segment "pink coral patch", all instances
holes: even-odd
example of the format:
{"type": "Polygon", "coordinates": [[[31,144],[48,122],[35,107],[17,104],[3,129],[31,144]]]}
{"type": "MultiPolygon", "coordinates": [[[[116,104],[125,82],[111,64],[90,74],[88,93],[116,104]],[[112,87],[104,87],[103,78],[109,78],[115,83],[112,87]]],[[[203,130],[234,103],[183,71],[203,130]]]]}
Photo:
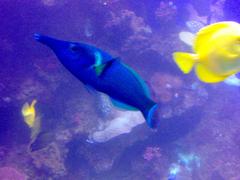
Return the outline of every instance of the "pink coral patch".
{"type": "Polygon", "coordinates": [[[26,180],[27,178],[27,176],[23,173],[19,172],[17,169],[10,167],[3,167],[1,168],[0,169],[0,179],[3,180],[26,180]]]}

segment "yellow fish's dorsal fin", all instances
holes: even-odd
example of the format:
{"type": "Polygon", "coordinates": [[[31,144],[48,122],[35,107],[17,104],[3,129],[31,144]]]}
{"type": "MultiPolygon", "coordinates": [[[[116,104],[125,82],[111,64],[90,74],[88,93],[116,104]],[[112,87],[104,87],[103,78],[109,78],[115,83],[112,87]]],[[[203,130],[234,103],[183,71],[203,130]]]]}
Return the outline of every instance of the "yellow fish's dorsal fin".
{"type": "Polygon", "coordinates": [[[206,47],[206,45],[213,35],[215,33],[218,31],[227,27],[234,26],[238,25],[238,23],[231,21],[222,21],[224,22],[215,23],[207,26],[203,28],[197,33],[194,44],[193,49],[196,52],[198,52],[201,47],[206,47]]]}
{"type": "Polygon", "coordinates": [[[34,99],[31,104],[30,106],[32,106],[30,107],[34,109],[35,107],[35,103],[36,105],[37,101],[38,100],[34,99]]]}
{"type": "Polygon", "coordinates": [[[31,128],[34,126],[36,115],[35,110],[35,105],[37,101],[35,100],[34,99],[30,105],[27,103],[24,104],[22,108],[22,114],[24,118],[25,123],[31,128]]]}
{"type": "Polygon", "coordinates": [[[196,73],[196,74],[201,81],[208,83],[217,83],[225,80],[228,76],[221,76],[214,73],[213,73],[209,70],[203,65],[201,64],[197,64],[195,69],[196,73]]]}
{"type": "Polygon", "coordinates": [[[182,52],[175,52],[174,54],[173,52],[173,56],[174,60],[183,73],[188,74],[192,69],[194,65],[198,60],[198,56],[195,54],[186,53],[182,52]]]}

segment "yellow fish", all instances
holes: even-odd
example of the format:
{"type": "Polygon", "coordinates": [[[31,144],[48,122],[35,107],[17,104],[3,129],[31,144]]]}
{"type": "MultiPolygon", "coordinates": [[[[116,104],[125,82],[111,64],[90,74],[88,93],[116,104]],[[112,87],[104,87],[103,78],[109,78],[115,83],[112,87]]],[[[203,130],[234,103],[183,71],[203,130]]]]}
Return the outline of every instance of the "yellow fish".
{"type": "Polygon", "coordinates": [[[33,127],[36,119],[35,105],[37,101],[34,99],[30,105],[27,103],[24,104],[22,108],[22,114],[24,118],[25,123],[31,128],[33,127]]]}
{"type": "Polygon", "coordinates": [[[199,32],[197,33],[193,43],[193,53],[177,52],[173,53],[173,57],[176,63],[181,70],[186,74],[190,73],[190,71],[195,67],[195,72],[198,78],[202,81],[208,83],[215,83],[223,81],[230,76],[235,74],[240,71],[240,24],[232,21],[224,21],[209,25],[199,30],[199,32]]]}
{"type": "Polygon", "coordinates": [[[36,114],[35,105],[37,101],[34,99],[31,104],[25,103],[22,108],[22,114],[24,118],[25,123],[27,124],[30,129],[31,127],[31,139],[34,140],[36,138],[40,131],[40,126],[41,126],[39,117],[36,116],[36,114]]]}

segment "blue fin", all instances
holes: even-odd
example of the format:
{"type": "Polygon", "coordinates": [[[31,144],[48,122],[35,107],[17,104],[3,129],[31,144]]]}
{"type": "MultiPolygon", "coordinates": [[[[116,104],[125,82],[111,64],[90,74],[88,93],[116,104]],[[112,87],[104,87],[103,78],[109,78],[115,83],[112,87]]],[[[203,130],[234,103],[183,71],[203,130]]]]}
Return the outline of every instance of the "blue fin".
{"type": "Polygon", "coordinates": [[[110,67],[115,59],[113,59],[103,62],[103,60],[98,58],[93,66],[90,66],[94,68],[97,76],[103,75],[102,74],[108,67],[110,67]]]}
{"type": "Polygon", "coordinates": [[[105,61],[107,60],[104,60],[100,52],[98,51],[97,50],[94,54],[95,58],[95,62],[94,65],[90,66],[94,68],[95,68],[96,75],[99,76],[102,74],[105,69],[106,68],[110,65],[112,64],[113,60],[117,59],[116,58],[109,60],[105,61]]]}
{"type": "Polygon", "coordinates": [[[156,126],[156,120],[153,119],[153,115],[157,108],[158,108],[158,104],[153,104],[155,105],[151,106],[151,108],[146,110],[142,112],[145,118],[146,122],[150,128],[155,128],[156,126]]]}
{"type": "Polygon", "coordinates": [[[106,66],[106,64],[102,64],[100,65],[95,67],[96,75],[99,76],[101,75],[106,66]]]}
{"type": "Polygon", "coordinates": [[[116,107],[127,110],[136,111],[138,111],[138,109],[132,106],[131,106],[119,101],[112,98],[110,98],[112,102],[112,104],[116,107]]]}

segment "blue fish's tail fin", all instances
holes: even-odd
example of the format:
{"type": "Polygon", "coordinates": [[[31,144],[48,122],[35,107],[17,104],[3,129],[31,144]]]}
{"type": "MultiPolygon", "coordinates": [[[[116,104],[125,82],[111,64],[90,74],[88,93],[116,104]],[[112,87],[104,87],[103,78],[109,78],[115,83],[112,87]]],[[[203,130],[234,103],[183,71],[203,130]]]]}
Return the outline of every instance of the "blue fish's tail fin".
{"type": "Polygon", "coordinates": [[[150,128],[156,128],[157,122],[156,123],[156,119],[153,118],[154,113],[158,107],[158,104],[157,104],[153,102],[151,102],[151,105],[147,108],[144,110],[142,112],[145,118],[146,122],[150,128]]]}

